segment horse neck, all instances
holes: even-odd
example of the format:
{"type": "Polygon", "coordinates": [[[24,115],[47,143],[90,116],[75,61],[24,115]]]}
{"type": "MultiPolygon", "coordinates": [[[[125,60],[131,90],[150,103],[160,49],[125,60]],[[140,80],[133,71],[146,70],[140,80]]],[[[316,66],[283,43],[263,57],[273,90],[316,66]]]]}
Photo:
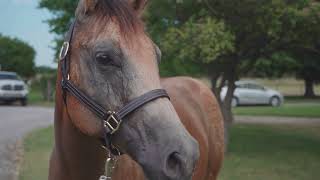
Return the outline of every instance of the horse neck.
{"type": "Polygon", "coordinates": [[[87,136],[78,130],[72,122],[66,111],[66,107],[63,100],[61,87],[60,86],[61,78],[61,74],[59,71],[58,75],[56,89],[56,96],[55,119],[55,146],[51,162],[50,175],[54,179],[67,180],[74,179],[81,180],[94,179],[98,179],[104,172],[106,156],[105,157],[106,152],[101,148],[101,144],[96,138],[87,136]]]}

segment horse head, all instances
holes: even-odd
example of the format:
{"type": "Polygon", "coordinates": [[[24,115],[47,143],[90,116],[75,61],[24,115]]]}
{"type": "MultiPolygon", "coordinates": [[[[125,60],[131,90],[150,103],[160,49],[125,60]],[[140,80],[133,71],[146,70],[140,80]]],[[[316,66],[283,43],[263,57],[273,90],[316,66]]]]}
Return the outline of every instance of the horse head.
{"type": "MultiPolygon", "coordinates": [[[[150,91],[161,88],[158,64],[162,54],[145,32],[140,17],[146,4],[146,0],[81,0],[76,11],[76,19],[74,25],[73,38],[70,45],[70,79],[80,90],[97,103],[107,109],[117,110],[132,100],[150,91]]],[[[111,136],[113,146],[127,154],[141,166],[147,179],[156,180],[182,180],[191,179],[194,168],[199,155],[198,144],[183,126],[173,106],[168,98],[159,98],[136,110],[125,118],[118,131],[111,136]]],[[[104,128],[101,124],[101,120],[85,106],[72,96],[67,96],[68,112],[73,124],[84,134],[100,138],[104,136],[104,128]]]]}

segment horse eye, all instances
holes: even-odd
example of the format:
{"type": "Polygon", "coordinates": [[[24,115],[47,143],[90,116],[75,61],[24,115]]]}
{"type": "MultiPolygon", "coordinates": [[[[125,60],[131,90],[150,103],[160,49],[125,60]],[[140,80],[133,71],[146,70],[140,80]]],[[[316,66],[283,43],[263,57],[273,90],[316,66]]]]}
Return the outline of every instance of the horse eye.
{"type": "Polygon", "coordinates": [[[112,65],[112,59],[108,54],[102,53],[98,53],[95,58],[96,58],[96,60],[99,64],[106,65],[112,65]]]}

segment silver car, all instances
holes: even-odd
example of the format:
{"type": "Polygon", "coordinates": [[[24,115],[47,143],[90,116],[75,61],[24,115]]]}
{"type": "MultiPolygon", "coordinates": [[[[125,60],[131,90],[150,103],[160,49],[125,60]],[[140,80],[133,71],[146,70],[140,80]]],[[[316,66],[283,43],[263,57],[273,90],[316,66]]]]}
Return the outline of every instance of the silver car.
{"type": "MultiPolygon", "coordinates": [[[[235,107],[239,105],[270,105],[275,107],[279,106],[284,102],[284,98],[282,94],[279,92],[275,90],[270,89],[256,83],[257,82],[251,81],[238,81],[234,84],[236,84],[236,88],[232,100],[232,106],[235,107]]],[[[223,87],[220,94],[222,99],[224,99],[226,95],[228,89],[225,85],[225,87],[223,87]]]]}
{"type": "Polygon", "coordinates": [[[24,82],[24,81],[20,79],[16,73],[10,72],[6,72],[0,71],[0,101],[9,104],[15,101],[20,101],[23,106],[27,105],[27,100],[28,90],[27,86],[24,82]]]}

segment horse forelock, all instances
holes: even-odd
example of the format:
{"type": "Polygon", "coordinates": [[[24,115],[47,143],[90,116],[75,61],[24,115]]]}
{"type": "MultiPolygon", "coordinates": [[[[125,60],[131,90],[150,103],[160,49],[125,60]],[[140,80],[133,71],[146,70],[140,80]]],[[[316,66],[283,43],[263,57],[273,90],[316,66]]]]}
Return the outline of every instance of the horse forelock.
{"type": "MultiPolygon", "coordinates": [[[[120,33],[124,36],[126,40],[129,40],[136,34],[144,31],[143,24],[142,20],[139,17],[137,13],[130,5],[128,0],[97,0],[97,4],[93,13],[89,13],[95,15],[93,20],[101,22],[101,20],[106,23],[101,23],[101,30],[105,29],[102,27],[111,20],[116,21],[119,27],[120,33]]],[[[82,9],[82,11],[77,11],[77,16],[79,16],[78,14],[83,12],[84,7],[80,7],[85,5],[82,2],[78,8],[82,9]]]]}

